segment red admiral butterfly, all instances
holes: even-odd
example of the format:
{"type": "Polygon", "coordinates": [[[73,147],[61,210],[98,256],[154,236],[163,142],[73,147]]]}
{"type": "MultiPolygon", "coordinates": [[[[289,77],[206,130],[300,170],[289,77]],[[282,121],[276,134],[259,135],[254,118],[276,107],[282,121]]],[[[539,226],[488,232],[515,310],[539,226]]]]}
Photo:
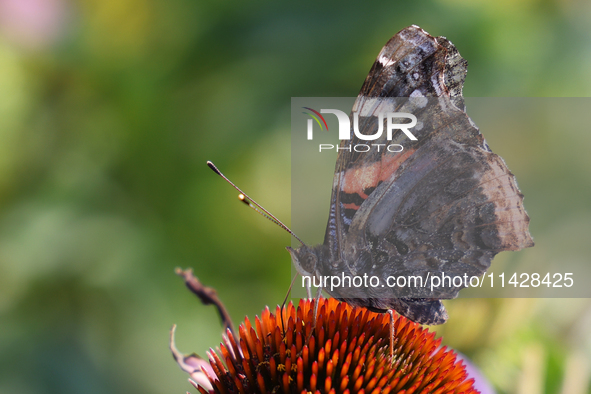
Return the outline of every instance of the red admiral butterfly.
{"type": "MultiPolygon", "coordinates": [[[[502,158],[492,152],[477,128],[465,112],[462,91],[468,64],[446,37],[433,37],[416,25],[402,30],[389,40],[378,56],[369,73],[352,110],[377,119],[377,100],[406,97],[435,101],[435,105],[415,105],[415,110],[423,110],[420,131],[415,127],[417,140],[409,142],[399,154],[387,151],[356,152],[349,147],[361,141],[356,135],[349,140],[342,140],[336,165],[329,216],[324,243],[313,247],[303,245],[297,249],[287,248],[299,273],[311,277],[368,275],[380,277],[380,285],[365,288],[343,287],[326,291],[334,297],[353,305],[380,312],[394,310],[417,323],[426,324],[441,324],[447,320],[447,314],[440,300],[455,298],[463,287],[445,286],[433,290],[420,287],[406,293],[383,284],[388,276],[419,276],[423,279],[436,274],[480,276],[486,271],[496,253],[506,250],[517,250],[534,245],[528,230],[529,219],[523,207],[523,196],[502,158]]],[[[360,133],[368,135],[375,134],[376,121],[359,124],[360,133]]],[[[397,108],[406,104],[391,100],[397,108]]]]}
{"type": "MultiPolygon", "coordinates": [[[[378,277],[381,283],[371,287],[343,287],[324,290],[337,299],[378,312],[395,311],[415,322],[423,324],[443,324],[448,318],[441,300],[455,298],[464,286],[418,287],[409,292],[383,285],[387,277],[419,277],[425,282],[430,274],[480,276],[485,273],[495,255],[503,250],[517,250],[534,245],[528,230],[529,219],[523,207],[523,196],[502,158],[492,152],[477,128],[465,112],[462,90],[468,64],[445,37],[433,37],[415,25],[402,30],[386,43],[372,67],[352,110],[365,117],[358,122],[360,134],[375,135],[381,121],[377,111],[384,108],[405,109],[411,107],[421,121],[413,131],[416,139],[406,144],[403,152],[391,152],[385,149],[359,152],[349,148],[361,141],[357,136],[341,142],[336,165],[329,216],[324,243],[313,247],[303,244],[297,249],[288,248],[299,274],[312,277],[340,276],[353,277],[362,274],[378,277]]],[[[241,199],[295,236],[287,227],[252,200],[241,194],[241,199]]],[[[242,192],[209,162],[211,168],[242,192]]]]}

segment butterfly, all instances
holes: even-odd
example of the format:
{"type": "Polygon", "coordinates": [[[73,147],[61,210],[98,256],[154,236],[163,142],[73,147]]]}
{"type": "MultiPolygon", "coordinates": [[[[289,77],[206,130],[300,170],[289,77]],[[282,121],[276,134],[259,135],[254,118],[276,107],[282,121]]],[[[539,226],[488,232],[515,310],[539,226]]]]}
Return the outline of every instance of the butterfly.
{"type": "MultiPolygon", "coordinates": [[[[441,300],[455,298],[465,285],[443,285],[435,289],[421,286],[403,289],[384,285],[389,277],[414,277],[426,280],[433,275],[481,276],[489,267],[494,256],[501,251],[523,249],[534,244],[528,229],[529,218],[523,206],[523,197],[512,174],[501,157],[491,151],[479,130],[466,114],[462,91],[468,64],[446,37],[434,37],[415,25],[402,30],[389,40],[377,57],[355,102],[352,113],[365,114],[359,125],[360,134],[373,135],[381,121],[376,112],[385,106],[394,111],[404,109],[420,113],[420,127],[415,128],[416,141],[406,141],[402,152],[379,151],[357,152],[350,147],[362,142],[356,134],[350,140],[342,140],[336,164],[329,215],[324,243],[313,247],[304,244],[296,249],[288,248],[295,266],[301,275],[320,278],[328,276],[353,277],[365,274],[379,278],[378,286],[343,286],[324,290],[337,299],[378,312],[395,311],[416,323],[432,325],[444,323],[448,317],[441,300]]],[[[383,134],[375,143],[387,143],[383,134]]]]}

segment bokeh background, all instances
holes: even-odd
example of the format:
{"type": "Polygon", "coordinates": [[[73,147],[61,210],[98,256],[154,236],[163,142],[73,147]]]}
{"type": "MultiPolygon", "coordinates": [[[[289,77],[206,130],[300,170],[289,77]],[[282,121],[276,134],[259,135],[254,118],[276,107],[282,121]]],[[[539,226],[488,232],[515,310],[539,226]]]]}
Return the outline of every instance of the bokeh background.
{"type": "MultiPolygon", "coordinates": [[[[220,342],[221,327],[214,308],[202,306],[184,287],[173,268],[193,267],[201,280],[219,291],[236,323],[282,301],[289,285],[290,261],[284,247],[291,242],[288,235],[237,202],[235,193],[204,165],[210,159],[274,213],[290,222],[290,97],[355,96],[382,45],[400,29],[416,23],[434,35],[446,35],[470,63],[465,96],[585,97],[591,95],[591,3],[586,0],[460,0],[345,2],[307,2],[168,0],[0,0],[0,393],[182,393],[192,389],[168,352],[168,329],[178,323],[177,344],[182,351],[202,354],[220,342]]],[[[500,393],[590,393],[591,305],[588,299],[461,299],[447,302],[451,321],[438,330],[446,343],[469,356],[500,393]]],[[[532,221],[531,230],[541,252],[520,252],[529,259],[551,255],[590,264],[591,203],[590,123],[570,128],[487,131],[487,139],[518,176],[532,221]]],[[[589,99],[580,98],[583,110],[591,106],[589,99]]]]}

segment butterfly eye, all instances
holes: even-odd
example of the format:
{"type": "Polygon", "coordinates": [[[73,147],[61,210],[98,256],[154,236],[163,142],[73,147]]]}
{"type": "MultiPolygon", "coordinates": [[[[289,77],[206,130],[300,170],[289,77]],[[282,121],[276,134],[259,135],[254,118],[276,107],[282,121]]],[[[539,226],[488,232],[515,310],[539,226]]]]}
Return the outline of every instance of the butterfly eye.
{"type": "Polygon", "coordinates": [[[304,255],[303,261],[301,261],[302,265],[302,268],[307,272],[312,273],[316,270],[317,262],[317,258],[315,254],[311,251],[310,251],[304,255]]]}
{"type": "Polygon", "coordinates": [[[295,250],[289,247],[287,249],[290,253],[292,257],[293,262],[296,268],[301,275],[313,275],[316,270],[318,263],[318,259],[316,253],[305,245],[295,250]]]}

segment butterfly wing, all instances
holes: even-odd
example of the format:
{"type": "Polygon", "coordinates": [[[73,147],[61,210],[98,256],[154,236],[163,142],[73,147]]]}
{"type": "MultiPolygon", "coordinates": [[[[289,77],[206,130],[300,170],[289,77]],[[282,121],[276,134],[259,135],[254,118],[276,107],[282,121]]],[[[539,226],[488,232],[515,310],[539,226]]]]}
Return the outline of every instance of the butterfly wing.
{"type": "MultiPolygon", "coordinates": [[[[436,97],[446,93],[438,75],[434,87],[432,77],[442,69],[445,53],[439,48],[435,39],[416,26],[411,26],[401,31],[391,38],[381,51],[368,74],[356,101],[354,109],[370,108],[369,99],[379,97],[408,97],[416,90],[426,97],[436,97]],[[412,83],[406,83],[410,79],[412,83]]],[[[340,252],[353,217],[363,202],[373,191],[378,184],[390,177],[413,151],[409,151],[399,154],[373,150],[369,152],[361,153],[345,149],[349,146],[362,142],[354,136],[352,140],[342,140],[336,165],[328,224],[324,244],[329,246],[332,261],[341,259],[340,252]]],[[[378,108],[366,110],[369,114],[377,112],[378,108]]],[[[364,127],[360,123],[360,128],[365,132],[364,127]]]]}
{"type": "MultiPolygon", "coordinates": [[[[443,37],[434,38],[415,25],[396,34],[381,51],[368,76],[356,101],[353,111],[361,113],[359,129],[362,134],[374,134],[378,126],[376,114],[385,110],[392,112],[412,112],[422,121],[413,131],[417,141],[410,140],[401,132],[391,141],[385,141],[385,133],[372,144],[400,143],[405,149],[401,152],[390,152],[385,149],[359,153],[347,147],[366,142],[355,137],[341,143],[336,167],[330,214],[325,240],[331,263],[344,267],[352,276],[365,273],[385,279],[389,276],[419,276],[423,279],[436,274],[479,276],[485,272],[495,254],[503,250],[517,250],[534,245],[528,230],[529,219],[523,207],[523,198],[512,175],[501,158],[490,151],[479,131],[466,114],[461,93],[467,65],[452,44],[443,37]],[[396,97],[411,97],[410,102],[396,97]]],[[[392,308],[412,319],[427,324],[436,324],[445,321],[445,312],[439,299],[454,298],[462,287],[440,287],[433,291],[428,287],[414,287],[410,293],[404,289],[378,286],[358,292],[341,292],[334,295],[347,301],[379,310],[392,308]]]]}

